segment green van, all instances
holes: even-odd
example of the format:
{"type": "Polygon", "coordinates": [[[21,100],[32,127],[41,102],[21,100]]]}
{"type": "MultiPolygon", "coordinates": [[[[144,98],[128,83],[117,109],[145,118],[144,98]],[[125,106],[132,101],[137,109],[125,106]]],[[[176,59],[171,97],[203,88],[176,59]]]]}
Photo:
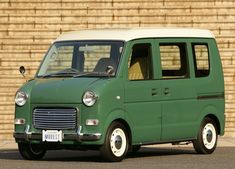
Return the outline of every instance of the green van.
{"type": "MultiPolygon", "coordinates": [[[[224,83],[221,61],[214,35],[209,30],[195,29],[165,28],[138,28],[136,29],[109,29],[76,31],[63,34],[56,39],[46,54],[34,79],[30,80],[17,91],[15,99],[15,127],[14,136],[23,159],[34,160],[41,159],[45,154],[47,150],[63,149],[94,150],[99,150],[106,161],[122,161],[128,152],[137,152],[142,145],[165,143],[192,143],[197,153],[210,154],[216,149],[218,135],[224,135],[225,116],[224,83]]],[[[21,67],[19,72],[24,73],[25,69],[21,67]]]]}

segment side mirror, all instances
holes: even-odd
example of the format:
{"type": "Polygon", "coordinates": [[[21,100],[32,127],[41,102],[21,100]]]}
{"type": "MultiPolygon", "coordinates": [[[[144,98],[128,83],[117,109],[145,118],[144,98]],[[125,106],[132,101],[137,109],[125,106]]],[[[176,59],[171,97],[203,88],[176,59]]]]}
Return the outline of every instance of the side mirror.
{"type": "Polygon", "coordinates": [[[106,72],[109,76],[113,74],[114,73],[114,69],[113,66],[107,66],[106,71],[106,72]]]}
{"type": "Polygon", "coordinates": [[[19,71],[22,76],[25,77],[24,75],[25,71],[26,71],[24,66],[20,66],[19,71]]]}

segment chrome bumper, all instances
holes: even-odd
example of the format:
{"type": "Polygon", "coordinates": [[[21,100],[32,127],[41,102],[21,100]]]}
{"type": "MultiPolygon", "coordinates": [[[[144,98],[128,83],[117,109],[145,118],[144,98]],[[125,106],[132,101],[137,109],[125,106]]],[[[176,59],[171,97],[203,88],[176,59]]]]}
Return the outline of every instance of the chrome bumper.
{"type": "MultiPolygon", "coordinates": [[[[75,141],[79,142],[84,141],[95,141],[100,140],[101,136],[102,136],[101,133],[81,133],[81,127],[79,127],[76,134],[70,134],[64,133],[63,136],[63,141],[75,141]]],[[[13,133],[13,137],[17,140],[15,141],[21,140],[25,141],[36,140],[42,140],[42,133],[35,133],[29,132],[30,127],[28,125],[23,133],[13,133]]]]}

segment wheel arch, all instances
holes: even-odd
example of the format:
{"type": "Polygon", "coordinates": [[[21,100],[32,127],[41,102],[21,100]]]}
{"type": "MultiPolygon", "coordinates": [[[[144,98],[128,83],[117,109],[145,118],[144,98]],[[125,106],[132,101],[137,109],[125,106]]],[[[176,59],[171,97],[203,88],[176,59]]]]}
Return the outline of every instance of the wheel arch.
{"type": "Polygon", "coordinates": [[[109,113],[108,117],[107,117],[104,129],[105,133],[105,137],[106,137],[109,126],[114,122],[118,122],[123,124],[127,131],[129,142],[130,146],[132,143],[132,134],[131,123],[128,119],[127,115],[126,114],[123,110],[118,110],[114,111],[111,111],[113,112],[109,113]]]}
{"type": "Polygon", "coordinates": [[[206,119],[204,118],[209,118],[213,120],[215,122],[218,132],[219,136],[221,133],[221,126],[219,120],[216,115],[212,114],[208,114],[203,118],[206,119]]]}
{"type": "Polygon", "coordinates": [[[216,124],[216,125],[218,132],[219,135],[223,135],[224,133],[225,118],[224,113],[221,109],[219,109],[215,106],[211,106],[211,105],[206,107],[202,110],[200,114],[201,114],[198,122],[199,126],[198,127],[200,126],[202,122],[205,118],[209,118],[213,120],[216,124]]]}
{"type": "Polygon", "coordinates": [[[121,118],[117,118],[119,119],[114,119],[116,120],[112,121],[111,125],[113,122],[118,122],[122,124],[123,124],[127,131],[129,144],[131,147],[132,143],[132,134],[131,129],[128,123],[126,123],[128,122],[121,118]]]}

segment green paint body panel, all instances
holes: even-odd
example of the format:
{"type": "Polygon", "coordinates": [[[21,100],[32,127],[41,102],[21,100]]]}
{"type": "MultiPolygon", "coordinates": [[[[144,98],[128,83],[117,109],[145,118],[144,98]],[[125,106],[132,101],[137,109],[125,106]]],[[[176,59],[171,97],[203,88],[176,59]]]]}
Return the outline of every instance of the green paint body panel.
{"type": "MultiPolygon", "coordinates": [[[[191,140],[196,138],[203,118],[209,115],[215,117],[218,122],[219,132],[220,136],[224,134],[225,119],[224,114],[225,105],[224,96],[224,84],[222,67],[218,50],[214,39],[198,38],[159,38],[154,39],[141,39],[126,42],[117,73],[116,77],[104,77],[100,78],[96,77],[62,78],[36,78],[22,86],[19,90],[24,91],[29,96],[26,103],[23,107],[15,106],[15,118],[25,118],[25,125],[15,125],[15,133],[24,133],[26,125],[31,125],[30,132],[41,133],[41,130],[35,129],[32,123],[32,112],[35,107],[75,107],[79,109],[77,116],[77,126],[82,126],[82,133],[101,133],[102,137],[98,140],[94,141],[84,141],[80,142],[72,141],[65,141],[60,144],[89,145],[102,145],[108,128],[111,123],[116,120],[126,121],[124,122],[130,128],[131,144],[144,144],[162,142],[173,142],[179,140],[191,140]],[[159,52],[159,43],[185,43],[187,46],[187,51],[189,70],[189,77],[182,79],[161,79],[161,68],[159,52]],[[132,50],[132,46],[137,43],[150,43],[153,57],[152,59],[153,65],[153,80],[148,80],[132,81],[128,80],[128,60],[132,50]],[[191,43],[204,43],[208,44],[210,58],[210,74],[206,77],[196,78],[194,74],[194,67],[191,43]],[[98,99],[94,106],[90,107],[85,106],[82,102],[83,93],[88,90],[94,91],[98,95],[98,99]],[[86,119],[99,119],[99,126],[86,126],[86,119]],[[164,90],[168,90],[169,94],[164,94],[164,90]],[[151,95],[154,91],[157,95],[151,95]],[[211,97],[219,95],[223,97],[211,97]]],[[[76,134],[76,130],[65,130],[64,133],[72,133],[76,134]]],[[[41,141],[33,141],[37,144],[41,141]]]]}

